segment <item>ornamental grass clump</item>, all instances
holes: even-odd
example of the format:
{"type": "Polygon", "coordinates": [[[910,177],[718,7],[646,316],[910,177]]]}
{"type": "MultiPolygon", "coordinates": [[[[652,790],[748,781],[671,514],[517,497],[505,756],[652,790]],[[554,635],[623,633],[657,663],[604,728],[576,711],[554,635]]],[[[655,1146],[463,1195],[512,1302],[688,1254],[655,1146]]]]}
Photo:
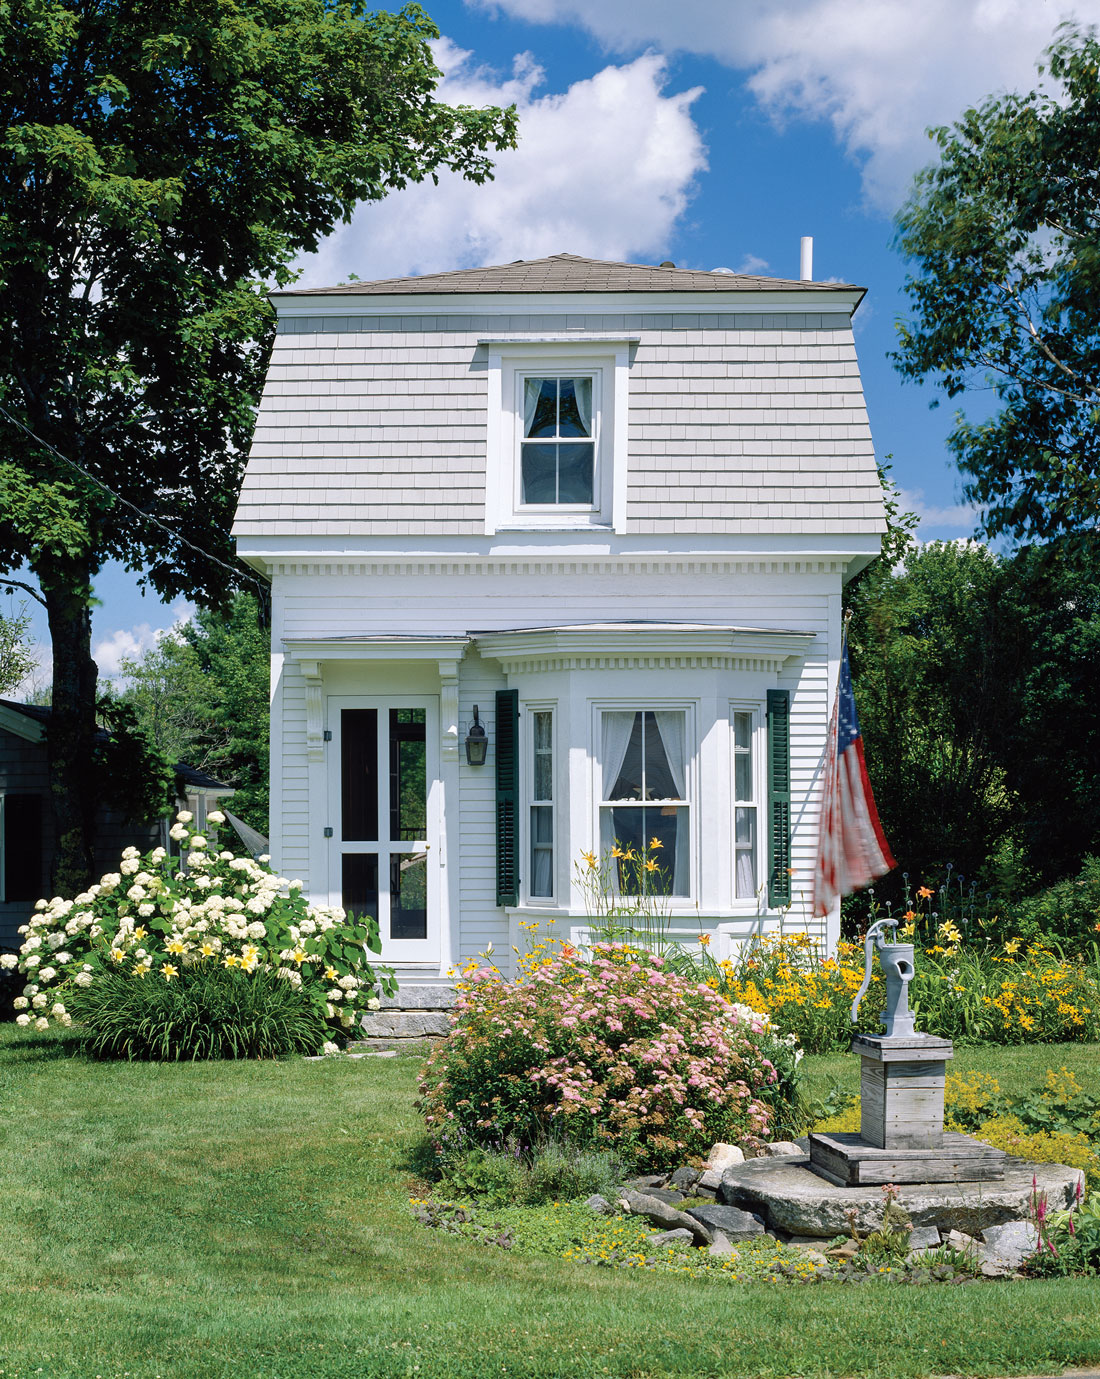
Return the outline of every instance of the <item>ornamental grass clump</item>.
{"type": "MultiPolygon", "coordinates": [[[[200,1020],[212,1017],[201,996],[222,1003],[231,987],[208,977],[216,970],[262,980],[251,1000],[280,983],[301,995],[317,1017],[311,1028],[340,1037],[355,1026],[361,1010],[378,1007],[377,987],[391,995],[397,986],[389,969],[374,969],[366,953],[380,949],[377,921],[310,904],[302,894],[302,881],[281,878],[260,860],[239,856],[217,844],[218,811],[209,814],[210,836],[191,830],[192,815],[184,810],[169,832],[181,849],[178,857],[159,847],[142,856],[133,846],[123,852],[120,868],[72,899],[41,900],[20,933],[25,936],[19,955],[4,955],[3,966],[18,969],[28,980],[15,1003],[18,1024],[44,1030],[52,1024],[71,1025],[75,1017],[106,1020],[108,1010],[142,1012],[165,1006],[138,995],[121,999],[129,984],[188,985],[200,1020]]],[[[180,1037],[175,1016],[168,1022],[176,1033],[166,1045],[162,1010],[155,1057],[232,1056],[227,1050],[254,1046],[259,1036],[244,1033],[250,1015],[233,1037],[222,1038],[215,1053],[192,1053],[201,1043],[180,1037]]],[[[115,1035],[100,1044],[100,1053],[114,1048],[130,1057],[141,1041],[135,1032],[130,1039],[115,1035]]],[[[304,1019],[289,1020],[290,1004],[281,991],[271,1010],[303,1032],[304,1019]]],[[[298,1048],[301,1035],[289,1041],[298,1048]]]]}
{"type": "Polygon", "coordinates": [[[452,1032],[431,1055],[421,1080],[419,1105],[435,1144],[444,1155],[456,1145],[517,1146],[523,1153],[552,1139],[612,1149],[647,1169],[665,1168],[706,1152],[714,1141],[750,1143],[768,1132],[771,1118],[765,1094],[777,1073],[756,1042],[750,1028],[713,989],[670,973],[662,957],[626,947],[596,945],[590,958],[564,953],[542,963],[521,981],[508,983],[487,967],[467,976],[459,993],[452,1032]]]}

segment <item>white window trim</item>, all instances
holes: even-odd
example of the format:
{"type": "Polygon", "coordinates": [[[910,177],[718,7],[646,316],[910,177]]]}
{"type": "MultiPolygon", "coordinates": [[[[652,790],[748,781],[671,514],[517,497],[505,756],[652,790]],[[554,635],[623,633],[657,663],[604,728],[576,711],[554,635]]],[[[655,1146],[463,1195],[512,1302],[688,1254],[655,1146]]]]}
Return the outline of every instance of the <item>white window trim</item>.
{"type": "Polygon", "coordinates": [[[624,532],[626,527],[627,419],[630,340],[588,339],[545,341],[488,342],[488,401],[486,475],[486,534],[513,530],[566,531],[589,530],[624,532]],[[545,376],[588,375],[594,379],[593,408],[597,431],[594,482],[594,507],[581,509],[523,508],[518,505],[519,446],[522,433],[522,378],[545,372],[545,376]]]}
{"type": "Polygon", "coordinates": [[[760,897],[764,894],[766,907],[767,881],[767,838],[766,765],[767,735],[765,706],[757,699],[730,699],[728,711],[728,733],[729,851],[728,879],[730,903],[732,911],[756,914],[760,908],[760,897]],[[757,881],[756,893],[751,897],[738,897],[736,893],[736,867],[737,851],[735,838],[737,798],[736,794],[734,713],[750,713],[752,717],[751,737],[753,760],[752,781],[756,814],[756,844],[755,869],[757,881]]]}
{"type": "Polygon", "coordinates": [[[522,849],[521,885],[522,905],[526,907],[556,909],[559,905],[560,884],[558,875],[560,859],[559,846],[563,831],[560,825],[559,810],[561,791],[559,754],[558,705],[554,700],[521,702],[520,709],[524,755],[520,783],[523,805],[520,826],[520,841],[522,849]],[[530,893],[533,874],[531,825],[531,810],[537,803],[550,804],[552,821],[551,842],[552,853],[551,882],[552,890],[550,896],[535,896],[530,893]],[[534,761],[535,739],[534,714],[548,711],[551,715],[551,788],[554,796],[548,803],[534,800],[534,761]]]}
{"type": "Polygon", "coordinates": [[[589,758],[593,764],[590,787],[590,846],[599,856],[601,833],[601,809],[603,805],[602,716],[604,712],[643,712],[655,710],[683,712],[685,716],[685,798],[682,804],[688,808],[689,829],[688,848],[689,874],[687,895],[668,896],[668,913],[675,917],[698,912],[701,878],[698,851],[699,823],[699,756],[701,748],[699,737],[699,702],[693,699],[634,696],[629,698],[603,699],[591,702],[589,758]]]}

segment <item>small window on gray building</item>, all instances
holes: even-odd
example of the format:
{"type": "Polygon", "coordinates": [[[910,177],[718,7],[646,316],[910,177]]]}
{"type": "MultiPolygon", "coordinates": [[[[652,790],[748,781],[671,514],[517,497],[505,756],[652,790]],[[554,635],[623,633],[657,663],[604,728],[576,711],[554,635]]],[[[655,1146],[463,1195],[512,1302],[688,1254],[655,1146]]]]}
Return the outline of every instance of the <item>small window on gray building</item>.
{"type": "Polygon", "coordinates": [[[43,885],[42,796],[35,794],[9,794],[2,796],[2,818],[0,822],[0,900],[9,903],[35,902],[41,897],[43,885]]]}

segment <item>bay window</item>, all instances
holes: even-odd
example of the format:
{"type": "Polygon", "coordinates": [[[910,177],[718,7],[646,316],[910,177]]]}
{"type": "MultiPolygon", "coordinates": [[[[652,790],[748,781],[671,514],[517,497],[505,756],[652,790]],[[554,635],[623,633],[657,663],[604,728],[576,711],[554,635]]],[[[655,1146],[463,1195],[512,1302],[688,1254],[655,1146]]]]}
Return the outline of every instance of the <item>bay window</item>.
{"type": "MultiPolygon", "coordinates": [[[[622,850],[634,850],[644,865],[655,863],[658,880],[655,888],[677,898],[690,895],[690,829],[687,772],[687,713],[682,709],[604,710],[600,715],[600,758],[602,789],[599,807],[601,852],[609,853],[616,844],[622,850]]],[[[620,868],[618,879],[622,885],[626,869],[620,868]]]]}

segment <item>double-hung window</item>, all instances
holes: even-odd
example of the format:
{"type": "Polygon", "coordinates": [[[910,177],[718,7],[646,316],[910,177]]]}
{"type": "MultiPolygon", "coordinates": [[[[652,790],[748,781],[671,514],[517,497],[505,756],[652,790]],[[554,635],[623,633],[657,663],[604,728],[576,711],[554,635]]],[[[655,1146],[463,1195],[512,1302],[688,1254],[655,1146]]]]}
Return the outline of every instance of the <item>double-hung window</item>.
{"type": "Polygon", "coordinates": [[[591,510],[595,502],[596,413],[593,376],[573,375],[552,377],[537,375],[523,377],[523,414],[520,452],[518,508],[556,507],[591,510]]]}
{"type": "MultiPolygon", "coordinates": [[[[599,716],[601,781],[600,822],[600,848],[606,855],[615,847],[636,853],[643,866],[656,863],[659,887],[674,898],[690,895],[690,830],[688,788],[687,712],[682,709],[628,710],[604,710],[599,716]]],[[[621,864],[617,878],[621,887],[633,873],[621,864]]]]}
{"type": "Polygon", "coordinates": [[[553,713],[551,709],[534,709],[529,712],[530,730],[530,759],[531,783],[529,816],[530,879],[527,891],[532,899],[551,899],[554,895],[553,713]]]}
{"type": "Polygon", "coordinates": [[[734,896],[736,900],[754,899],[759,884],[757,780],[755,745],[756,716],[752,711],[734,708],[731,713],[733,770],[734,868],[734,896]]]}

